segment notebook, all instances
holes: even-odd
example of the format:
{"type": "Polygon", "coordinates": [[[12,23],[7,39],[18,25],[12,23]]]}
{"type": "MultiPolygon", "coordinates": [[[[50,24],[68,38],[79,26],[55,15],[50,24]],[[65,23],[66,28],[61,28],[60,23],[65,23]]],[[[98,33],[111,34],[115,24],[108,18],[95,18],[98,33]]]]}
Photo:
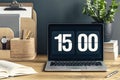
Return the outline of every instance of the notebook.
{"type": "Polygon", "coordinates": [[[19,64],[15,63],[4,60],[0,60],[0,78],[5,78],[9,77],[18,76],[25,75],[38,73],[31,67],[26,66],[19,64]]]}
{"type": "Polygon", "coordinates": [[[106,71],[107,69],[103,61],[103,25],[101,24],[50,24],[48,28],[48,60],[45,67],[45,71],[106,71]]]}

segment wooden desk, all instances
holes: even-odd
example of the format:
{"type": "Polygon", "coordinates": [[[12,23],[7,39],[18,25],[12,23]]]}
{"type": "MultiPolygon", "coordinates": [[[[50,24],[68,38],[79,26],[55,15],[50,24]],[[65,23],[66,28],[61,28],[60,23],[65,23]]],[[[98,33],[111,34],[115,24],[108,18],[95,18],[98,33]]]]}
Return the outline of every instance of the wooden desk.
{"type": "Polygon", "coordinates": [[[105,76],[106,75],[115,70],[119,70],[120,71],[120,57],[115,61],[105,61],[106,66],[107,64],[108,70],[107,72],[44,72],[43,70],[45,63],[47,59],[48,58],[44,55],[45,56],[41,55],[43,56],[38,56],[35,60],[31,61],[27,61],[23,62],[19,61],[21,62],[15,62],[17,63],[33,67],[38,73],[38,74],[24,76],[12,77],[5,79],[2,80],[120,80],[120,72],[118,73],[109,78],[104,78],[105,76]]]}

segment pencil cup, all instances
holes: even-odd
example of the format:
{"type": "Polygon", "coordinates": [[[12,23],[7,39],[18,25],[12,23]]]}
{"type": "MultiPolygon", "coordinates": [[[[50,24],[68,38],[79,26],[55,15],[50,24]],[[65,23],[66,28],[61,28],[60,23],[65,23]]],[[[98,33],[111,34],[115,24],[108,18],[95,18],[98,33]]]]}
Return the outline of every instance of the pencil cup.
{"type": "Polygon", "coordinates": [[[36,54],[35,49],[35,45],[34,38],[26,39],[20,40],[22,39],[17,38],[11,39],[10,43],[11,47],[10,55],[11,53],[11,58],[15,58],[25,60],[31,60],[35,58],[36,54]]]}

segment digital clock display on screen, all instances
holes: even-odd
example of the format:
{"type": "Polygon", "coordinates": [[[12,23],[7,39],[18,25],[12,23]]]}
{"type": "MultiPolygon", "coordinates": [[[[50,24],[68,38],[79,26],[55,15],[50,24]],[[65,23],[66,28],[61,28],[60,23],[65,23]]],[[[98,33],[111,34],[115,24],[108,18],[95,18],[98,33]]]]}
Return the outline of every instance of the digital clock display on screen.
{"type": "Polygon", "coordinates": [[[71,31],[56,31],[52,32],[52,43],[54,43],[54,44],[50,46],[54,48],[52,48],[52,53],[63,54],[70,54],[75,53],[74,49],[75,51],[76,49],[77,53],[84,53],[84,54],[86,53],[93,52],[92,54],[97,52],[98,50],[99,43],[99,39],[98,36],[99,38],[99,33],[95,31],[86,32],[82,31],[75,32],[71,31]]]}
{"type": "Polygon", "coordinates": [[[50,43],[49,48],[50,46],[50,51],[51,55],[55,58],[56,57],[57,59],[59,55],[59,58],[70,59],[81,59],[85,60],[85,58],[88,58],[93,59],[102,57],[101,53],[102,53],[103,50],[102,47],[103,46],[102,43],[103,40],[100,40],[104,37],[101,34],[102,31],[100,31],[99,26],[97,30],[97,26],[95,27],[88,28],[88,26],[78,27],[78,26],[73,28],[70,26],[69,28],[64,26],[65,27],[62,27],[58,29],[57,30],[57,26],[54,30],[53,28],[50,34],[48,34],[52,37],[50,37],[50,41],[49,41],[50,43]]]}

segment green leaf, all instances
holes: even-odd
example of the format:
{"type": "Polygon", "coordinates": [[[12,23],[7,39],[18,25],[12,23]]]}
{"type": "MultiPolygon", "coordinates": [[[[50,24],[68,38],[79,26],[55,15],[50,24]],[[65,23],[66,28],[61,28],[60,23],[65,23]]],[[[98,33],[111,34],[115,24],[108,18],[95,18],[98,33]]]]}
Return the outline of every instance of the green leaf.
{"type": "Polygon", "coordinates": [[[90,16],[97,22],[113,22],[114,20],[115,13],[116,13],[118,8],[120,4],[120,2],[115,1],[117,0],[112,0],[111,2],[111,6],[110,4],[109,9],[105,8],[107,7],[107,3],[106,0],[86,0],[86,4],[84,8],[83,9],[82,13],[86,15],[90,16]]]}

